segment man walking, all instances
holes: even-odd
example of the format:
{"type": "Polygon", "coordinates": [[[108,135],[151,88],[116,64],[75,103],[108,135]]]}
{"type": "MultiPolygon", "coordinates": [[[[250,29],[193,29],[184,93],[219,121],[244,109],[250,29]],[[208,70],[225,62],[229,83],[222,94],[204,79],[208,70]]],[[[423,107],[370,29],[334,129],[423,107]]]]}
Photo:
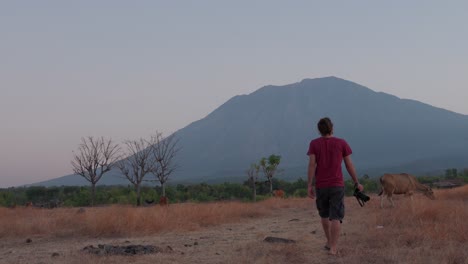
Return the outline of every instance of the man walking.
{"type": "Polygon", "coordinates": [[[333,136],[333,124],[329,118],[326,117],[319,120],[317,126],[321,136],[311,141],[307,155],[309,156],[308,175],[308,196],[313,199],[316,198],[316,204],[321,220],[322,225],[327,241],[325,247],[329,252],[330,255],[336,255],[338,239],[340,234],[341,223],[344,216],[344,182],[341,165],[344,159],[347,171],[355,184],[355,187],[362,191],[363,187],[358,181],[355,169],[351,159],[352,150],[345,140],[333,136]]]}

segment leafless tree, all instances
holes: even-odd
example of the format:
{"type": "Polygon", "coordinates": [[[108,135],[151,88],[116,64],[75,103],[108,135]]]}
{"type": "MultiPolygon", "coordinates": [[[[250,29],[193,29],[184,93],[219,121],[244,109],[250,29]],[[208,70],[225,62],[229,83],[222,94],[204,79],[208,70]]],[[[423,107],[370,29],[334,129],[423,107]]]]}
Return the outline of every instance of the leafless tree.
{"type": "Polygon", "coordinates": [[[71,163],[74,173],[83,177],[91,183],[92,190],[91,191],[91,205],[93,206],[95,202],[95,186],[105,173],[111,170],[114,166],[116,161],[120,158],[119,153],[120,152],[119,145],[113,142],[112,139],[106,139],[103,137],[95,138],[91,136],[81,139],[81,143],[76,153],[73,151],[73,159],[71,163]]]}
{"type": "Polygon", "coordinates": [[[157,168],[152,172],[156,176],[156,180],[160,182],[162,189],[162,196],[165,197],[166,196],[165,189],[165,184],[171,175],[178,167],[174,159],[177,153],[181,149],[177,147],[178,141],[174,134],[165,138],[163,136],[161,132],[156,132],[152,140],[154,142],[153,147],[153,156],[158,164],[157,168]]]}
{"type": "Polygon", "coordinates": [[[152,137],[149,141],[142,138],[138,140],[128,140],[123,143],[126,145],[126,153],[124,154],[128,157],[117,162],[117,166],[125,177],[134,185],[136,191],[137,197],[136,205],[139,206],[141,205],[141,184],[147,174],[157,170],[158,164],[154,158],[152,153],[153,149],[152,146],[156,143],[152,141],[156,138],[152,137]]]}
{"type": "Polygon", "coordinates": [[[249,182],[251,182],[253,190],[253,200],[255,203],[256,199],[256,185],[260,168],[260,165],[253,163],[246,172],[247,173],[249,182]]]}

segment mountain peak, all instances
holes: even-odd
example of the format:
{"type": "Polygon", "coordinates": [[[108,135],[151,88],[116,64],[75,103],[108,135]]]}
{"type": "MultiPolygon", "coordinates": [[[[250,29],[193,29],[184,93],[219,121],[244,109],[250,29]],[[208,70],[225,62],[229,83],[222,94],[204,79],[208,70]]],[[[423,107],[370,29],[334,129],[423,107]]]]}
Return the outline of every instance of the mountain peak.
{"type": "Polygon", "coordinates": [[[347,80],[334,76],[325,76],[327,77],[310,78],[306,78],[301,81],[301,83],[305,82],[316,81],[347,81],[347,80]]]}
{"type": "MultiPolygon", "coordinates": [[[[355,86],[364,87],[364,86],[348,80],[334,76],[326,76],[328,77],[310,78],[306,78],[301,81],[300,84],[321,85],[340,85],[355,86]]],[[[369,89],[366,87],[365,87],[365,88],[369,89]]]]}

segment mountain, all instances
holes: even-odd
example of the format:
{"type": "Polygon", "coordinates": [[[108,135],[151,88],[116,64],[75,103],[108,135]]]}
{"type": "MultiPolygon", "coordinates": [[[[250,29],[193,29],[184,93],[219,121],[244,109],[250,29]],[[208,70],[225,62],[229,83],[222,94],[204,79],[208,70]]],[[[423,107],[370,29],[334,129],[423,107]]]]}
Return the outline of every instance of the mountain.
{"type": "MultiPolygon", "coordinates": [[[[361,85],[335,77],[305,79],[300,82],[283,86],[266,86],[248,95],[235,96],[204,118],[195,122],[176,132],[181,150],[177,157],[180,168],[172,177],[173,182],[188,182],[242,180],[246,178],[244,171],[253,163],[270,154],[280,154],[282,158],[280,166],[284,171],[278,178],[290,179],[305,178],[308,158],[306,154],[310,140],[319,136],[315,125],[321,117],[329,116],[334,124],[335,136],[345,138],[353,150],[352,158],[360,175],[366,173],[373,176],[386,172],[406,172],[420,174],[444,169],[450,167],[468,167],[468,116],[428,105],[414,100],[402,99],[392,95],[374,91],[361,85]]],[[[115,173],[108,180],[116,177],[115,173]]],[[[71,176],[64,176],[62,180],[71,176]]]]}

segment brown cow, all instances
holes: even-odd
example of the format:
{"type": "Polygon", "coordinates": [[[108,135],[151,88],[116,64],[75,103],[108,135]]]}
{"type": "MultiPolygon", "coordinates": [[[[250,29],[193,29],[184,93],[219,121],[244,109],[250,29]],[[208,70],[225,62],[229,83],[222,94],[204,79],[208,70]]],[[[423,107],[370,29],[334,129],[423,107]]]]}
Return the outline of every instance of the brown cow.
{"type": "Polygon", "coordinates": [[[279,198],[284,198],[285,194],[285,192],[283,190],[279,189],[278,190],[274,190],[273,193],[274,197],[279,198]]]}
{"type": "Polygon", "coordinates": [[[383,208],[383,199],[385,195],[391,203],[394,208],[394,203],[392,199],[392,194],[403,194],[406,196],[410,196],[412,201],[413,199],[412,195],[415,191],[423,193],[426,196],[431,199],[435,199],[434,193],[431,188],[420,183],[418,181],[414,176],[404,173],[399,174],[385,174],[380,177],[380,181],[382,188],[381,192],[379,194],[381,197],[381,208],[383,208]]]}
{"type": "Polygon", "coordinates": [[[161,196],[159,201],[159,205],[163,206],[167,206],[168,204],[168,198],[165,196],[161,196]]]}

